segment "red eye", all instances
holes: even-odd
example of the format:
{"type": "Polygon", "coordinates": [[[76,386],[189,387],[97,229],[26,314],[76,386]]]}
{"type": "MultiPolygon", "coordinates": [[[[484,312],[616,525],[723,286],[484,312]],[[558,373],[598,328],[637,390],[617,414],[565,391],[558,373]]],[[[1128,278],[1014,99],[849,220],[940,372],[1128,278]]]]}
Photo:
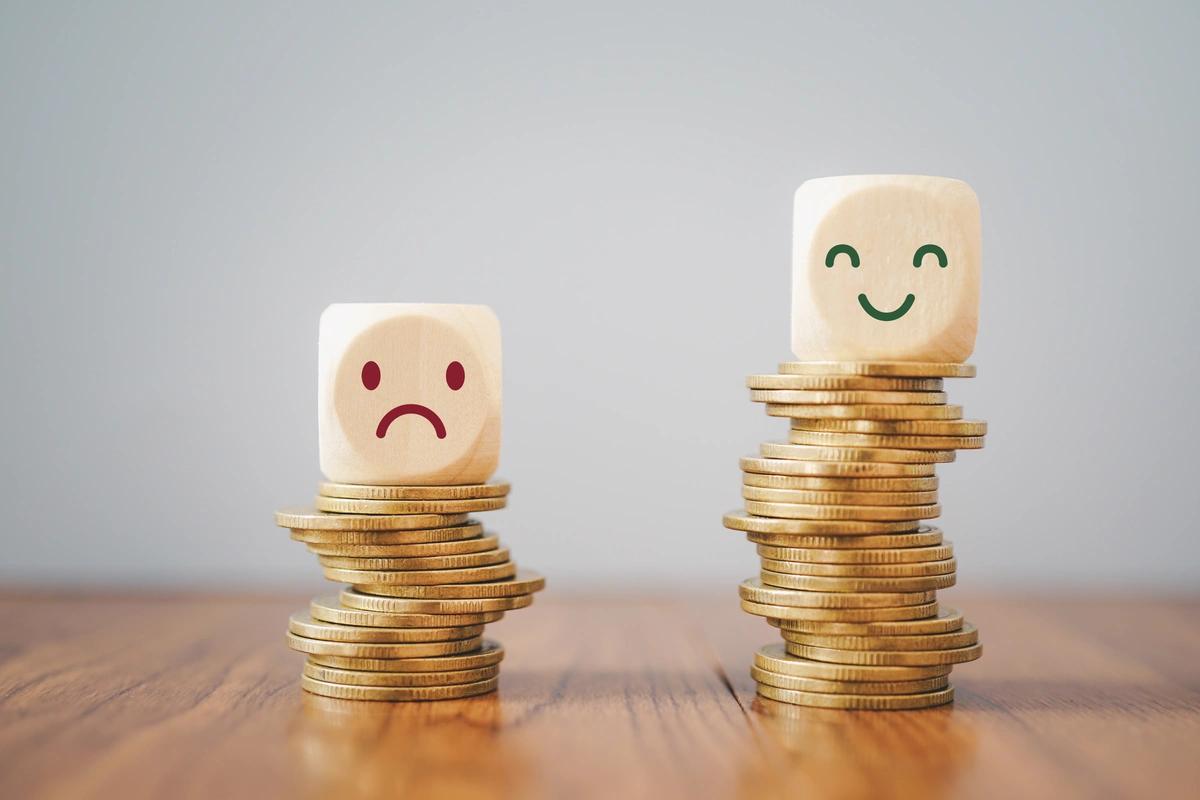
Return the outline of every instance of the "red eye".
{"type": "Polygon", "coordinates": [[[463,386],[465,379],[465,371],[463,365],[457,361],[453,361],[447,367],[445,376],[447,384],[451,390],[457,391],[463,386]]]}
{"type": "Polygon", "coordinates": [[[373,361],[368,361],[363,365],[361,373],[361,380],[366,389],[373,390],[377,388],[381,379],[381,374],[380,369],[377,363],[373,361]]]}

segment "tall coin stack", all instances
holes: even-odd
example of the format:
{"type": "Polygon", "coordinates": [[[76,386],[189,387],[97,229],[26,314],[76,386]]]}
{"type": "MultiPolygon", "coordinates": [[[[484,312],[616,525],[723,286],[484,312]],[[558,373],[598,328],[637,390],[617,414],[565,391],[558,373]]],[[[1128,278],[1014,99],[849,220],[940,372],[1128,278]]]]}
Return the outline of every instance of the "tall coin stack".
{"type": "Polygon", "coordinates": [[[295,613],[289,621],[288,645],[308,656],[302,675],[302,688],[316,694],[345,699],[397,701],[462,698],[494,691],[504,648],[482,637],[485,624],[501,619],[506,611],[526,607],[545,581],[533,572],[519,571],[500,541],[467,513],[504,508],[509,488],[507,483],[431,486],[375,486],[321,482],[315,508],[277,511],[276,522],[317,555],[327,579],[351,585],[338,593],[315,597],[307,610],[295,613]]]}
{"type": "Polygon", "coordinates": [[[921,522],[940,516],[935,465],[955,460],[956,450],[982,448],[987,423],[963,419],[962,407],[946,404],[943,378],[975,376],[974,366],[953,363],[804,361],[780,364],[780,374],[750,376],[751,400],[765,404],[768,415],[790,419],[788,443],[764,442],[758,457],[743,458],[745,511],[726,514],[725,527],[746,533],[761,558],[761,575],[740,584],[742,608],[779,628],[783,641],[760,648],[751,671],[760,695],[788,703],[842,709],[916,709],[953,701],[948,675],[953,665],[979,658],[978,631],[955,609],[938,605],[935,591],[955,585],[953,547],[938,528],[921,522]]]}

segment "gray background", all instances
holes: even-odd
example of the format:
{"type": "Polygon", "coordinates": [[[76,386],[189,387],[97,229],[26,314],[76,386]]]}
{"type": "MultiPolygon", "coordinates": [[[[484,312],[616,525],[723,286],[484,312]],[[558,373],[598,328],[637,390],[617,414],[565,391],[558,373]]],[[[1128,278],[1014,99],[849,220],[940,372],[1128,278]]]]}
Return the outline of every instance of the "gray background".
{"type": "Polygon", "coordinates": [[[278,585],[318,580],[315,560],[271,523],[274,507],[308,499],[318,478],[314,397],[317,315],[333,300],[488,302],[504,324],[506,404],[502,472],[515,483],[511,508],[491,516],[521,562],[547,572],[557,587],[700,583],[729,587],[755,569],[753,547],[719,525],[722,512],[739,504],[738,457],[785,430],[749,401],[742,379],[787,357],[791,192],[808,177],[857,172],[913,172],[966,178],[981,196],[986,234],[978,380],[953,383],[951,398],[991,424],[987,448],[943,468],[944,527],[959,549],[960,585],[1061,583],[1196,588],[1200,574],[1196,504],[1198,235],[1200,20],[1195,4],[754,4],[466,4],[5,4],[0,19],[0,300],[2,577],[23,582],[278,585]]]}

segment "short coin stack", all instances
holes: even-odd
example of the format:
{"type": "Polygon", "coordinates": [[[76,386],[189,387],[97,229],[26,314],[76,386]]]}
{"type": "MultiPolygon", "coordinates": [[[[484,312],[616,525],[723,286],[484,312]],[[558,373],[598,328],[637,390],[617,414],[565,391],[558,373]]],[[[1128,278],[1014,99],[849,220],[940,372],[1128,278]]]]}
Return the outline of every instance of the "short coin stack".
{"type": "Polygon", "coordinates": [[[346,699],[398,701],[462,698],[491,692],[496,688],[503,647],[482,637],[484,624],[500,619],[506,611],[528,606],[545,581],[536,574],[518,570],[496,536],[487,533],[468,513],[504,508],[509,488],[507,483],[434,486],[373,486],[322,482],[314,508],[281,510],[275,520],[318,556],[327,579],[352,585],[339,593],[313,598],[307,611],[295,613],[289,621],[288,645],[308,656],[302,678],[302,688],[317,694],[346,699]]]}
{"type": "Polygon", "coordinates": [[[766,404],[768,414],[790,419],[789,442],[762,444],[760,457],[743,458],[745,511],[725,515],[725,527],[746,533],[761,557],[761,577],[741,583],[742,607],[779,628],[784,642],[760,648],[751,671],[762,696],[790,703],[844,709],[915,709],[947,703],[954,699],[948,676],[953,664],[974,660],[982,654],[977,632],[956,610],[937,604],[936,590],[954,585],[956,564],[951,544],[938,528],[920,522],[940,516],[934,465],[955,460],[955,450],[982,448],[987,423],[962,419],[962,407],[947,405],[942,378],[974,376],[972,365],[906,362],[786,362],[778,374],[749,377],[752,400],[766,404]]]}

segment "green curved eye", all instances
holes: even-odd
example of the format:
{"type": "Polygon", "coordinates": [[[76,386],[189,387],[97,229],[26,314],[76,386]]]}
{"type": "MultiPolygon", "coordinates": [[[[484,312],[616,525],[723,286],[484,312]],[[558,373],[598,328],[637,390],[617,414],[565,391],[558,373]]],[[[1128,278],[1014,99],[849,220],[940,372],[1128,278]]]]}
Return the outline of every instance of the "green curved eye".
{"type": "Polygon", "coordinates": [[[851,246],[847,244],[838,244],[831,248],[827,253],[825,260],[825,264],[828,269],[834,267],[834,260],[838,254],[845,254],[849,257],[852,268],[858,268],[860,265],[860,257],[856,250],[851,246]]]}
{"type": "Polygon", "coordinates": [[[917,249],[913,258],[913,266],[917,268],[921,267],[924,256],[930,254],[936,255],[940,268],[947,268],[948,260],[945,251],[939,246],[935,244],[925,244],[917,249]]]}

